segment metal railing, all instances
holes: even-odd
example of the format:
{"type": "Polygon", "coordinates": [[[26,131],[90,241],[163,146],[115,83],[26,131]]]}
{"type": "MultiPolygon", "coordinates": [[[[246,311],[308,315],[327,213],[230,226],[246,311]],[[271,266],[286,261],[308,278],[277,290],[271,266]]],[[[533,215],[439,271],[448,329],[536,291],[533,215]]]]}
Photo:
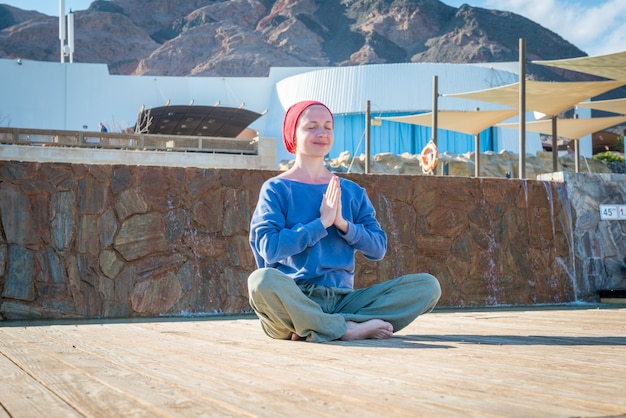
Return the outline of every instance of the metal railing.
{"type": "Polygon", "coordinates": [[[239,138],[203,137],[167,135],[77,131],[29,129],[16,128],[0,128],[0,143],[5,144],[39,146],[121,149],[162,151],[215,153],[230,154],[258,155],[258,139],[239,138]]]}

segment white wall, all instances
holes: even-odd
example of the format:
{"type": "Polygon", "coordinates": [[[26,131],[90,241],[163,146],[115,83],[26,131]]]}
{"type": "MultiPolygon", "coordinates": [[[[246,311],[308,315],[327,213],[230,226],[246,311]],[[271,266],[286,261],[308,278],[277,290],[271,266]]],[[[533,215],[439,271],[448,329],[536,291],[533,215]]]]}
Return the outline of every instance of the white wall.
{"type": "Polygon", "coordinates": [[[267,100],[273,87],[268,78],[182,77],[129,76],[109,75],[107,65],[99,64],[38,62],[23,60],[21,66],[14,60],[0,60],[0,74],[2,97],[0,104],[0,118],[3,126],[40,129],[80,130],[87,126],[86,130],[97,131],[99,122],[105,123],[113,131],[134,125],[141,106],[148,108],[164,105],[168,99],[175,105],[188,104],[192,99],[196,105],[212,105],[219,101],[224,106],[237,107],[244,102],[247,109],[261,113],[267,108],[267,100]]]}

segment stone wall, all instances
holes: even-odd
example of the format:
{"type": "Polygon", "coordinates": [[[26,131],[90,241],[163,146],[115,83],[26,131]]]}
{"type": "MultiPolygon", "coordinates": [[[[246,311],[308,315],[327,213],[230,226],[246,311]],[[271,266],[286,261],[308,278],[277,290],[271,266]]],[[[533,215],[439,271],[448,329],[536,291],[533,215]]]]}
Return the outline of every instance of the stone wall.
{"type": "Polygon", "coordinates": [[[566,186],[573,214],[573,226],[576,261],[575,266],[579,292],[583,294],[593,294],[599,289],[607,290],[614,289],[626,289],[626,220],[602,220],[600,214],[600,205],[626,205],[626,175],[620,174],[591,174],[553,173],[541,176],[541,179],[563,182],[566,186]]]}
{"type": "MultiPolygon", "coordinates": [[[[0,312],[4,318],[121,317],[249,312],[245,280],[255,266],[247,241],[249,222],[262,182],[278,172],[272,171],[46,163],[1,162],[0,167],[0,312]]],[[[402,175],[341,174],[366,187],[390,241],[386,259],[375,264],[358,255],[356,286],[364,286],[410,272],[428,271],[440,279],[443,290],[440,307],[546,304],[594,298],[595,283],[580,285],[587,277],[577,277],[573,222],[566,183],[529,180],[402,175]]]]}

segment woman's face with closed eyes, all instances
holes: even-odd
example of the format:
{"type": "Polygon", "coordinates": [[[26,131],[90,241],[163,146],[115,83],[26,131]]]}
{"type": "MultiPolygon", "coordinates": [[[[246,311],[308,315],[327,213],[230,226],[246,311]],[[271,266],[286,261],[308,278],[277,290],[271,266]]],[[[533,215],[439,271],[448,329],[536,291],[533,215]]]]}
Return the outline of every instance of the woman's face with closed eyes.
{"type": "Polygon", "coordinates": [[[334,141],[334,127],[333,118],[328,109],[323,106],[317,105],[312,105],[304,110],[299,118],[296,130],[296,154],[323,157],[330,151],[334,141]]]}

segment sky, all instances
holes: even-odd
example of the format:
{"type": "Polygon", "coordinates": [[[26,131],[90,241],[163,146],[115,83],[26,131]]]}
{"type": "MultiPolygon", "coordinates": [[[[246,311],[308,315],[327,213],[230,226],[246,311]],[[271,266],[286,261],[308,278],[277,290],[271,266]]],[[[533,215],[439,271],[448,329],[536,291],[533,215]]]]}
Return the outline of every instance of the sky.
{"type": "MultiPolygon", "coordinates": [[[[626,51],[626,1],[622,0],[468,0],[441,0],[447,5],[458,7],[466,3],[476,7],[514,12],[527,18],[551,30],[589,55],[594,56],[626,51]]],[[[59,0],[0,0],[0,4],[8,4],[24,10],[36,10],[47,15],[58,16],[59,12],[59,0]]],[[[70,9],[74,11],[87,9],[92,0],[65,0],[66,14],[70,9]]]]}

